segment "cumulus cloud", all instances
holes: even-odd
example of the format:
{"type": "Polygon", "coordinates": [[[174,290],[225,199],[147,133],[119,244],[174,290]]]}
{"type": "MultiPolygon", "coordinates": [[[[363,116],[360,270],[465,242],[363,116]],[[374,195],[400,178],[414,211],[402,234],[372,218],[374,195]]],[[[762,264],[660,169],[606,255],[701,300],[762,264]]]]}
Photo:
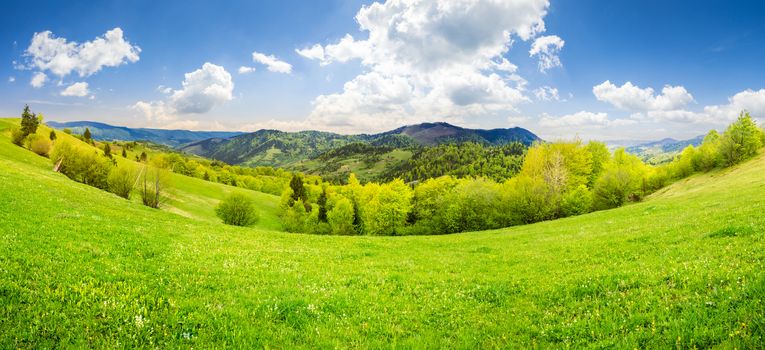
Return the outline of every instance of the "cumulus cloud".
{"type": "Polygon", "coordinates": [[[741,111],[748,111],[752,116],[761,120],[765,120],[765,89],[761,89],[756,91],[749,89],[738,93],[728,99],[728,104],[722,105],[716,105],[706,106],[703,111],[708,120],[728,123],[736,119],[741,111]]]}
{"type": "Polygon", "coordinates": [[[537,100],[542,101],[560,101],[559,93],[557,88],[547,86],[542,86],[532,91],[537,100]]]}
{"type": "Polygon", "coordinates": [[[517,110],[517,106],[530,100],[524,95],[526,81],[516,73],[517,67],[504,58],[515,39],[529,41],[545,30],[544,19],[550,2],[545,0],[506,1],[482,0],[478,1],[387,1],[362,7],[355,16],[361,30],[366,33],[366,38],[355,38],[348,33],[335,43],[323,46],[317,44],[297,51],[301,56],[318,61],[322,64],[341,63],[358,60],[365,71],[344,84],[342,92],[318,96],[313,102],[313,109],[308,119],[313,124],[337,131],[360,131],[381,130],[404,123],[410,123],[436,119],[457,121],[466,117],[492,115],[517,110]]]}
{"type": "Polygon", "coordinates": [[[652,88],[641,88],[634,85],[629,81],[619,87],[607,80],[607,81],[593,87],[593,92],[596,98],[600,101],[606,102],[620,109],[636,112],[657,111],[668,111],[681,109],[693,101],[693,97],[683,86],[674,86],[666,85],[662,90],[662,94],[656,95],[652,88]]]}
{"type": "Polygon", "coordinates": [[[29,46],[24,53],[31,60],[26,68],[48,71],[56,76],[64,77],[75,71],[81,77],[89,76],[99,71],[104,67],[116,67],[123,64],[138,61],[141,49],[124,39],[123,32],[120,28],[115,28],[91,41],[80,43],[57,37],[50,31],[35,33],[29,46]]]}
{"type": "Polygon", "coordinates": [[[40,88],[44,85],[48,78],[46,74],[41,72],[37,72],[39,73],[35,73],[30,81],[30,85],[35,88],[40,88]]]}
{"type": "Polygon", "coordinates": [[[269,71],[273,72],[289,74],[292,72],[292,65],[286,62],[280,60],[273,55],[266,55],[262,53],[256,51],[252,53],[252,57],[253,61],[262,64],[266,66],[269,71]]]}
{"type": "Polygon", "coordinates": [[[621,126],[635,124],[636,120],[626,119],[609,119],[607,113],[596,113],[585,111],[581,111],[576,113],[565,115],[558,117],[554,117],[547,115],[543,115],[539,122],[540,126],[553,128],[570,127],[596,127],[621,126]]]}
{"type": "Polygon", "coordinates": [[[178,115],[189,114],[205,114],[215,107],[233,99],[233,85],[232,76],[223,67],[207,62],[199,69],[185,74],[181,89],[168,91],[163,89],[169,96],[163,101],[140,101],[133,105],[133,109],[141,113],[151,122],[161,122],[165,123],[177,120],[178,115]]]}
{"type": "Polygon", "coordinates": [[[67,96],[84,97],[90,94],[88,82],[78,82],[72,84],[60,92],[61,96],[67,96]]]}
{"type": "Polygon", "coordinates": [[[252,67],[244,66],[240,66],[238,69],[238,73],[241,74],[247,74],[252,73],[256,71],[256,68],[252,67]]]}
{"type": "Polygon", "coordinates": [[[541,36],[535,39],[535,40],[531,46],[529,53],[530,57],[536,56],[539,61],[538,67],[540,72],[545,72],[551,68],[562,67],[562,64],[559,57],[559,54],[566,42],[556,35],[552,35],[550,36],[541,36]]]}
{"type": "Polygon", "coordinates": [[[8,82],[11,83],[15,82],[16,80],[17,79],[13,76],[11,76],[8,78],[8,82]]]}

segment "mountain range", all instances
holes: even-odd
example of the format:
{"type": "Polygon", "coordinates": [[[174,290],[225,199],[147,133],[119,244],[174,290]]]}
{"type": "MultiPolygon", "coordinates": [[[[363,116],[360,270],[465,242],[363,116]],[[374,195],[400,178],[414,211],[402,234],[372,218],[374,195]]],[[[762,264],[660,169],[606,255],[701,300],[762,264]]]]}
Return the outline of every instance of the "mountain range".
{"type": "Polygon", "coordinates": [[[75,134],[83,134],[86,128],[90,130],[91,137],[97,140],[110,141],[148,141],[159,144],[176,147],[189,143],[201,140],[213,138],[227,138],[243,134],[243,132],[192,131],[184,130],[175,130],[140,128],[130,128],[89,121],[58,122],[52,121],[47,121],[46,124],[53,128],[60,129],[69,129],[75,134]]]}

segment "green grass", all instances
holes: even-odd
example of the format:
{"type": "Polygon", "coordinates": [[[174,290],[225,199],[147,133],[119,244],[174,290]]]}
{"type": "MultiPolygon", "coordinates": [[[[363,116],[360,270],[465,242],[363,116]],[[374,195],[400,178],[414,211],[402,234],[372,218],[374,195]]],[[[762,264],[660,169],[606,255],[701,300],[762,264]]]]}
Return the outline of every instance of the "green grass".
{"type": "Polygon", "coordinates": [[[264,347],[289,348],[553,348],[576,347],[659,348],[761,348],[765,343],[765,202],[765,156],[733,168],[686,179],[637,204],[576,217],[501,230],[428,237],[369,237],[313,236],[225,226],[216,222],[153,209],[74,182],[50,170],[49,161],[8,143],[8,136],[0,131],[0,348],[92,347],[97,348],[253,348],[264,347]]]}

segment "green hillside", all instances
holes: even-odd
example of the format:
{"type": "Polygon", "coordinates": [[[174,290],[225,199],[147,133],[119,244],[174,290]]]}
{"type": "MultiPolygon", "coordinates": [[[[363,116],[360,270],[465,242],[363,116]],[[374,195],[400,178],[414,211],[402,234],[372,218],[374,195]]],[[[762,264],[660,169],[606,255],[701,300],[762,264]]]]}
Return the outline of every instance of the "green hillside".
{"type": "MultiPolygon", "coordinates": [[[[640,203],[570,218],[494,231],[423,237],[356,237],[289,234],[261,229],[228,227],[210,220],[200,207],[165,211],[152,209],[73,181],[51,170],[50,161],[11,144],[6,130],[0,135],[0,348],[90,347],[95,348],[336,348],[523,348],[606,347],[629,348],[760,348],[765,342],[765,176],[765,155],[738,166],[691,177],[667,187],[640,203]]],[[[228,188],[214,184],[185,183],[177,179],[178,196],[215,197],[228,188]]]]}

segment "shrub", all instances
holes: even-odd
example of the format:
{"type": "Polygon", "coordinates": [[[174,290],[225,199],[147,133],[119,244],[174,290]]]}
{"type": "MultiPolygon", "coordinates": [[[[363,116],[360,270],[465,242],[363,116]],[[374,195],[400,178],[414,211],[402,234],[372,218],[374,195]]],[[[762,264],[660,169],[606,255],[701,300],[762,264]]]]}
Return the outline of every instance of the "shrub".
{"type": "Polygon", "coordinates": [[[50,151],[51,147],[51,141],[42,136],[34,135],[29,141],[29,148],[35,153],[41,156],[47,157],[50,151]]]}
{"type": "Polygon", "coordinates": [[[570,216],[579,215],[587,213],[591,210],[593,200],[592,195],[586,185],[580,185],[580,186],[564,194],[561,203],[560,211],[563,216],[570,216]]]}
{"type": "Polygon", "coordinates": [[[59,166],[59,171],[74,180],[89,185],[102,189],[108,189],[107,178],[112,166],[107,160],[99,156],[95,151],[79,148],[67,142],[58,141],[50,154],[50,158],[53,163],[59,166]]]}
{"type": "Polygon", "coordinates": [[[128,163],[124,163],[113,169],[109,174],[107,180],[109,191],[117,195],[126,199],[130,199],[130,196],[135,184],[137,176],[135,166],[128,163]]]}
{"type": "Polygon", "coordinates": [[[11,131],[11,139],[12,143],[18,146],[23,146],[25,141],[26,135],[20,128],[13,128],[11,131]]]}
{"type": "Polygon", "coordinates": [[[57,138],[57,136],[54,130],[51,130],[50,135],[49,133],[49,138],[51,141],[55,141],[57,138]]]}
{"type": "Polygon", "coordinates": [[[168,185],[168,177],[166,171],[160,168],[154,167],[144,167],[144,168],[139,179],[139,191],[144,205],[153,208],[159,208],[162,203],[166,200],[165,192],[168,185]]]}
{"type": "Polygon", "coordinates": [[[258,218],[258,214],[255,210],[253,201],[249,196],[239,193],[233,193],[219,203],[215,210],[216,214],[225,224],[239,226],[249,226],[257,222],[258,218]]]}

